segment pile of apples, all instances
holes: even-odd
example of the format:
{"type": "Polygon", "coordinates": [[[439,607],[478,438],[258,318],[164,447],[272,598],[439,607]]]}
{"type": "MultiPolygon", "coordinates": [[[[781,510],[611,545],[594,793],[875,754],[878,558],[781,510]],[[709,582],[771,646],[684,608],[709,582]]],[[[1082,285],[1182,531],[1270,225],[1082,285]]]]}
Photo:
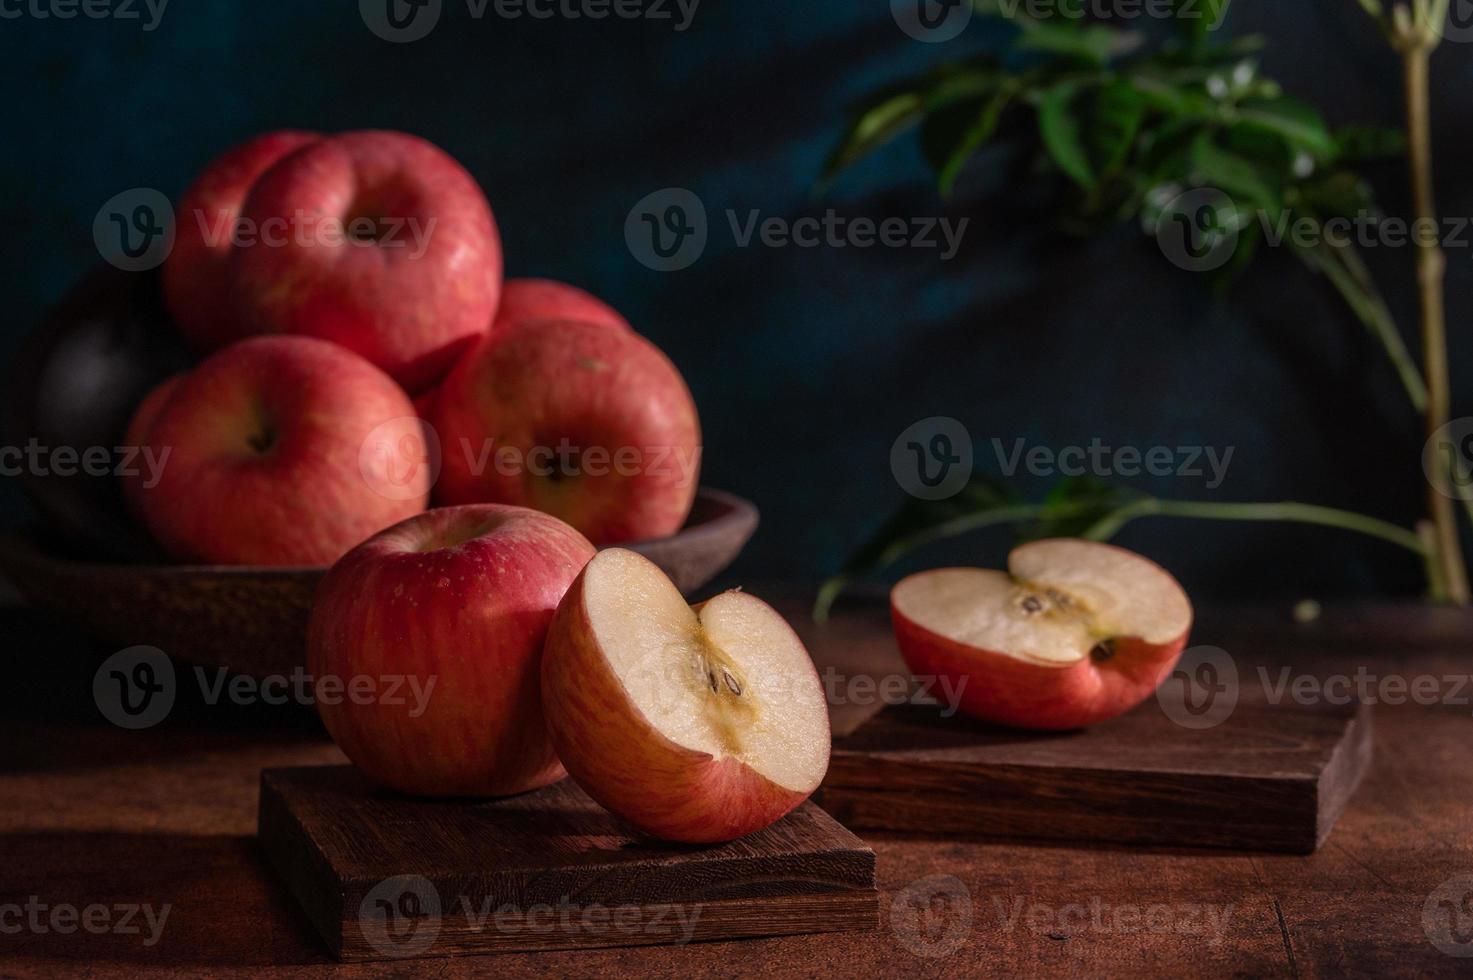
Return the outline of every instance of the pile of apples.
{"type": "Polygon", "coordinates": [[[190,372],[168,379],[146,397],[134,415],[126,442],[170,454],[155,486],[134,478],[124,485],[130,507],[154,538],[178,560],[221,564],[327,565],[371,534],[430,506],[490,502],[529,506],[562,518],[600,545],[669,535],[685,521],[696,493],[701,431],[691,394],[674,365],[608,305],[575,287],[544,280],[503,280],[502,247],[490,204],[472,176],[442,149],[406,133],[367,131],[330,135],[277,131],[249,141],[212,162],[178,202],[176,243],[162,270],[164,300],[181,333],[206,359],[190,372]],[[631,454],[629,465],[526,465],[560,445],[576,453],[631,454]]]}
{"type": "Polygon", "coordinates": [[[135,477],[124,485],[129,506],[166,550],[178,560],[229,564],[332,565],[319,587],[308,634],[308,670],[352,688],[358,679],[418,677],[431,693],[418,715],[397,699],[350,696],[317,705],[325,726],[348,757],[378,784],[407,793],[451,797],[505,795],[537,789],[570,773],[594,799],[645,832],[690,843],[728,840],[769,825],[808,797],[826,773],[831,739],[826,704],[813,662],[787,622],[762,600],[733,591],[691,608],[662,570],[634,552],[607,546],[674,533],[689,515],[697,484],[692,466],[650,465],[652,455],[697,462],[701,440],[694,402],[676,367],[607,304],[573,287],[545,280],[503,280],[501,244],[490,206],[471,175],[436,146],[404,133],[277,133],[256,138],[213,161],[180,201],[176,244],[163,269],[164,296],[173,320],[205,360],[153,389],[135,411],[126,442],[170,454],[154,486],[135,477]],[[523,464],[535,448],[561,445],[604,454],[605,465],[535,470],[492,462],[505,449],[523,464]],[[438,481],[430,461],[432,432],[444,448],[438,481]],[[632,468],[606,465],[622,449],[635,451],[632,468]]]}

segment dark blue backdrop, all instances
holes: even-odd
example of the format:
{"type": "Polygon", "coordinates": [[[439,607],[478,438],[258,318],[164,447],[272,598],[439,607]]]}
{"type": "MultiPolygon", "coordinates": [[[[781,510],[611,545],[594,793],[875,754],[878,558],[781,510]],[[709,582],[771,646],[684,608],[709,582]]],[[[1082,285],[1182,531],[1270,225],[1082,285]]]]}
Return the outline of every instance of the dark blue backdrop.
{"type": "MultiPolygon", "coordinates": [[[[90,231],[98,206],[119,190],[148,185],[175,197],[211,156],[249,134],[277,127],[410,129],[446,147],[481,180],[498,214],[511,275],[553,275],[585,286],[611,300],[682,367],[703,410],[707,482],[756,498],[766,522],[736,572],[749,577],[816,576],[831,569],[902,497],[887,462],[891,441],[914,420],[948,414],[966,423],[989,470],[992,437],[1055,446],[1089,443],[1236,447],[1225,484],[1209,491],[1198,481],[1141,478],[1136,485],[1162,495],[1248,500],[1291,498],[1362,509],[1409,525],[1422,507],[1418,425],[1377,352],[1329,294],[1285,254],[1269,255],[1225,301],[1215,305],[1201,278],[1170,268],[1152,242],[1131,230],[1088,242],[1066,241],[1022,209],[981,202],[987,167],[970,171],[956,204],[938,201],[913,141],[902,141],[849,174],[816,203],[811,185],[851,106],[875,86],[987,41],[985,28],[947,44],[919,44],[897,29],[885,0],[747,4],[705,1],[683,33],[666,21],[472,18],[465,0],[447,0],[439,26],[417,43],[391,44],[370,33],[352,2],[273,3],[173,0],[152,32],[138,21],[37,18],[15,0],[2,2],[23,17],[0,19],[0,83],[5,91],[1,260],[7,310],[3,342],[11,351],[48,303],[97,258],[90,231]],[[925,250],[737,247],[726,227],[726,209],[792,218],[830,207],[847,216],[971,215],[962,252],[947,263],[925,250]],[[634,201],[667,185],[693,189],[711,213],[711,243],[691,268],[662,274],[640,265],[624,245],[623,224],[634,201]]],[[[1122,539],[1179,571],[1189,587],[1226,594],[1284,595],[1415,591],[1417,562],[1384,545],[1321,529],[1154,523],[1132,525],[1122,539]]],[[[1352,0],[1309,4],[1238,0],[1229,27],[1270,35],[1266,68],[1339,122],[1399,119],[1396,63],[1352,0]]],[[[1473,214],[1473,185],[1463,167],[1472,45],[1448,44],[1434,62],[1442,209],[1473,214]]],[[[1471,413],[1469,251],[1451,254],[1450,309],[1460,414],[1471,413]]],[[[1371,254],[1405,328],[1414,322],[1407,249],[1371,254]]],[[[936,547],[918,560],[999,561],[1003,534],[936,547]]],[[[1390,209],[1404,211],[1401,171],[1388,166],[1378,186],[1390,209]]],[[[1023,489],[1040,494],[1048,480],[1024,478],[1023,489]]]]}

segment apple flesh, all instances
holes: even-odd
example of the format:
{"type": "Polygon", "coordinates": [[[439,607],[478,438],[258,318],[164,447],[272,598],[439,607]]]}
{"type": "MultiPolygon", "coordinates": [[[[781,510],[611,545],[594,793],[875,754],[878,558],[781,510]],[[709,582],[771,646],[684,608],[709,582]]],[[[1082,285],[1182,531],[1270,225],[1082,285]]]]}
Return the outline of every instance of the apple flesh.
{"type": "Polygon", "coordinates": [[[502,281],[502,249],[493,213],[476,181],[453,158],[429,142],[397,131],[358,131],[327,137],[303,148],[267,171],[250,191],[241,213],[262,240],[232,250],[233,296],[254,331],[299,334],[333,341],[363,356],[415,393],[435,384],[474,340],[488,331],[497,308],[502,281]]]}
{"type": "Polygon", "coordinates": [[[632,330],[623,316],[606,303],[584,290],[555,280],[535,278],[506,279],[492,332],[502,332],[525,320],[578,320],[632,330]]]}
{"type": "Polygon", "coordinates": [[[230,258],[242,204],[261,175],[289,154],[320,139],[319,133],[280,131],[267,133],[239,145],[209,163],[181,198],[177,211],[175,243],[162,268],[162,286],[167,307],[183,335],[197,351],[211,352],[248,334],[248,327],[237,318],[235,306],[229,299],[231,287],[230,258]]]}
{"type": "Polygon", "coordinates": [[[161,463],[154,474],[137,465],[123,486],[131,508],[168,553],[182,561],[228,564],[308,566],[330,564],[364,538],[426,508],[430,475],[422,467],[403,481],[395,460],[363,451],[377,429],[401,419],[417,427],[409,397],[386,375],[353,353],[326,342],[302,337],[259,337],[243,340],[212,355],[192,371],[159,387],[139,405],[127,437],[161,463]]]}
{"type": "Polygon", "coordinates": [[[542,694],[552,742],[569,773],[593,799],[640,830],[667,840],[702,843],[730,840],[770,825],[808,797],[820,784],[829,764],[830,733],[826,702],[817,674],[803,645],[786,621],[763,601],[740,591],[726,592],[692,609],[661,570],[637,553],[609,548],[590,561],[563,599],[549,633],[542,664],[542,694]]]}
{"type": "Polygon", "coordinates": [[[600,546],[673,534],[687,518],[698,486],[701,435],[694,400],[676,368],[653,344],[633,332],[587,322],[522,320],[503,333],[489,335],[458,363],[428,405],[441,444],[442,470],[434,494],[441,505],[494,502],[533,507],[566,520],[600,546]]]}
{"type": "Polygon", "coordinates": [[[324,724],[349,759],[377,783],[405,793],[438,796],[498,796],[533,790],[565,775],[547,735],[539,692],[539,666],[544,640],[560,598],[595,551],[585,538],[555,518],[525,509],[493,504],[431,510],[384,531],[350,551],[330,570],[319,588],[309,629],[308,668],[315,677],[354,678],[409,677],[429,693],[418,716],[414,704],[361,699],[317,704],[324,724]]]}
{"type": "Polygon", "coordinates": [[[898,645],[913,675],[943,679],[960,689],[960,710],[978,719],[1021,728],[1059,731],[1087,726],[1120,715],[1149,697],[1174,666],[1187,640],[1193,612],[1185,592],[1171,575],[1147,559],[1120,548],[1087,540],[1053,539],[1023,544],[1009,555],[1009,572],[969,568],[944,568],[913,574],[895,585],[891,595],[892,620],[898,645]]]}

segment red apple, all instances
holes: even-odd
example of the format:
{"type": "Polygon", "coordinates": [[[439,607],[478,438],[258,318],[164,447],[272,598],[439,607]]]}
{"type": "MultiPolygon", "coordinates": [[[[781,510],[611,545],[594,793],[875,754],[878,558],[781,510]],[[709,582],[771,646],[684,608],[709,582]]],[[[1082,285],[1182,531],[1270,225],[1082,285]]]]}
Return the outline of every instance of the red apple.
{"type": "Polygon", "coordinates": [[[697,489],[701,436],[694,402],[679,372],[657,348],[634,332],[580,321],[523,321],[486,338],[459,363],[438,390],[432,410],[444,460],[435,498],[441,503],[498,502],[532,507],[562,518],[600,545],[668,535],[682,527],[697,489]]]}
{"type": "Polygon", "coordinates": [[[162,268],[162,284],[168,309],[183,335],[199,351],[210,352],[248,334],[248,327],[237,319],[230,297],[230,255],[241,207],[249,191],[263,173],[287,155],[321,138],[317,133],[291,131],[266,133],[237,146],[210,163],[181,198],[176,216],[176,241],[162,268]]]}
{"type": "Polygon", "coordinates": [[[450,796],[506,795],[536,789],[565,775],[548,739],[539,694],[539,666],[543,644],[557,604],[594,551],[585,538],[555,518],[526,509],[492,504],[431,510],[387,529],[355,548],[334,565],[319,587],[309,630],[308,669],[315,678],[335,677],[345,690],[353,677],[402,678],[401,689],[428,693],[403,704],[374,698],[318,700],[318,712],[338,746],[367,776],[392,789],[419,795],[450,796]]]}
{"type": "Polygon", "coordinates": [[[400,429],[424,437],[408,397],[389,377],[358,356],[326,342],[303,337],[260,337],[243,340],[214,354],[189,373],[150,394],[135,415],[128,437],[162,463],[152,481],[140,475],[126,479],[125,489],[133,509],[168,552],[180,560],[224,564],[327,565],[370,534],[425,509],[430,481],[428,470],[409,471],[407,484],[399,461],[374,452],[375,436],[400,429]]]}
{"type": "Polygon", "coordinates": [[[637,828],[664,839],[691,842],[726,841],[768,826],[807,798],[827,772],[831,738],[825,697],[816,671],[800,640],[783,618],[763,601],[739,590],[723,593],[693,609],[661,570],[644,557],[625,549],[608,549],[591,560],[565,595],[549,632],[542,663],[542,695],[553,744],[571,776],[593,799],[637,828]]]}
{"type": "Polygon", "coordinates": [[[402,133],[362,130],[328,137],[298,151],[262,176],[248,195],[241,216],[260,239],[233,248],[234,296],[246,321],[259,331],[310,335],[335,342],[367,358],[415,393],[436,382],[464,349],[491,327],[503,280],[501,244],[491,209],[475,180],[454,159],[427,141],[402,133]]]}
{"type": "Polygon", "coordinates": [[[1009,555],[1009,573],[971,568],[944,568],[913,574],[895,585],[891,595],[892,619],[899,648],[914,675],[942,680],[942,690],[959,690],[960,710],[978,719],[1022,728],[1056,730],[1077,728],[1115,717],[1149,697],[1174,666],[1187,640],[1193,612],[1185,592],[1171,575],[1147,559],[1121,548],[1086,540],[1052,539],[1023,544],[1009,555]]]}
{"type": "Polygon", "coordinates": [[[628,322],[608,304],[582,289],[555,280],[535,278],[506,279],[492,332],[499,333],[524,320],[579,320],[630,329],[628,322]]]}

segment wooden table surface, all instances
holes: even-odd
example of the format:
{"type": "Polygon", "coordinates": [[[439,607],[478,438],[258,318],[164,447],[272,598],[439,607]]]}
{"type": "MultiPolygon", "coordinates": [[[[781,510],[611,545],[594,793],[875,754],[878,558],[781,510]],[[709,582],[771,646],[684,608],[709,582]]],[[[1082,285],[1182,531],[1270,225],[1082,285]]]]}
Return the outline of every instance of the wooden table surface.
{"type": "MultiPolygon", "coordinates": [[[[1318,625],[1300,628],[1274,610],[1222,610],[1202,616],[1193,641],[1230,650],[1247,682],[1263,668],[1276,684],[1283,664],[1296,676],[1363,675],[1396,698],[1397,679],[1435,678],[1438,704],[1377,704],[1374,766],[1325,846],[1311,857],[866,836],[878,856],[881,921],[876,932],[590,952],[525,954],[340,966],[333,962],[281,885],[268,874],[254,839],[258,780],[261,767],[341,762],[308,710],[295,705],[209,703],[187,667],[169,718],[147,731],[126,731],[107,724],[92,698],[92,676],[105,650],[23,608],[0,611],[7,652],[0,706],[0,976],[116,976],[168,971],[189,976],[478,974],[505,976],[968,975],[1473,975],[1473,961],[1440,950],[1473,954],[1473,687],[1473,619],[1448,612],[1425,616],[1412,606],[1332,610],[1318,625]],[[135,933],[116,930],[127,904],[169,913],[156,931],[138,914],[135,933]],[[65,916],[93,908],[93,929],[80,928],[65,916]]],[[[784,607],[807,634],[816,659],[849,673],[884,670],[894,657],[881,605],[857,601],[823,629],[809,627],[799,602],[784,607]]]]}

